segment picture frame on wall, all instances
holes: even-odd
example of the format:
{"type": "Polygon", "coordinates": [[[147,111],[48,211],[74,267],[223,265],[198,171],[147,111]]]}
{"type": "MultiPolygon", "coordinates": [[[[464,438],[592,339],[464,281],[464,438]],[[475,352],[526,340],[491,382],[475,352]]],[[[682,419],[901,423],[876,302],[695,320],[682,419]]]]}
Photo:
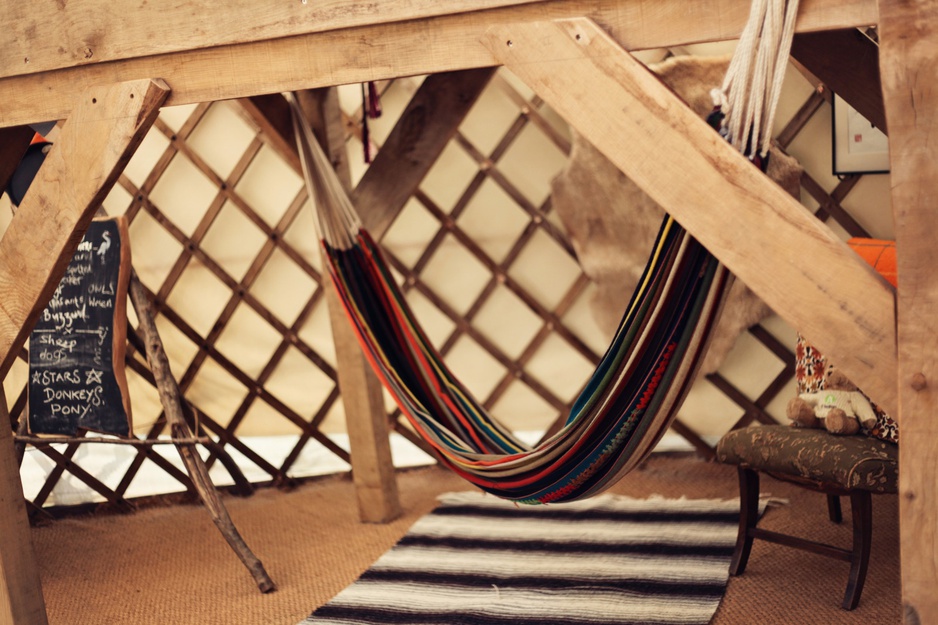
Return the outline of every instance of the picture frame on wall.
{"type": "Polygon", "coordinates": [[[888,139],[884,133],[872,124],[844,100],[835,95],[833,105],[833,175],[841,175],[865,173],[887,173],[889,169],[888,139]]]}

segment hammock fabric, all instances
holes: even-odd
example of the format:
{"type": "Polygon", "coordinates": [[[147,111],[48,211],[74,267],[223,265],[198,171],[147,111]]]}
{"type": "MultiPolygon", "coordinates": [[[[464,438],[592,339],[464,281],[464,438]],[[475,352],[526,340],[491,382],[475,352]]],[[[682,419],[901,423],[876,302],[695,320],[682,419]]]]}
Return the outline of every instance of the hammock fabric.
{"type": "Polygon", "coordinates": [[[360,231],[355,245],[344,251],[323,243],[330,260],[330,273],[369,361],[417,432],[437,451],[441,461],[470,482],[495,495],[525,503],[548,503],[581,499],[603,491],[637,464],[666,430],[685,395],[704,350],[704,338],[713,326],[727,274],[708,252],[669,217],[662,227],[654,252],[614,340],[573,407],[563,429],[533,449],[527,448],[494,420],[451,373],[419,327],[373,241],[365,231],[360,231]]]}

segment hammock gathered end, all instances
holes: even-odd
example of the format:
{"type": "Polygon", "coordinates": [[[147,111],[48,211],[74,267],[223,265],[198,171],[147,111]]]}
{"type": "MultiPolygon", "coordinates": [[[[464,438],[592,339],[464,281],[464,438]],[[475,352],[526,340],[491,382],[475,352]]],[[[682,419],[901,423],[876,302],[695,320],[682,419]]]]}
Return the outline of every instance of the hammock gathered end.
{"type": "Polygon", "coordinates": [[[765,158],[771,145],[772,129],[792,43],[799,4],[798,0],[752,0],[751,10],[721,87],[712,91],[715,106],[719,108],[725,117],[723,134],[733,146],[750,158],[757,156],[765,158]]]}
{"type": "MultiPolygon", "coordinates": [[[[439,461],[476,486],[499,497],[530,504],[572,501],[598,494],[623,477],[650,453],[668,428],[690,388],[705,352],[731,279],[730,272],[668,215],[664,219],[643,274],[629,301],[614,338],[557,433],[533,447],[526,446],[500,425],[452,374],[419,325],[375,241],[366,233],[334,170],[315,139],[293,95],[285,94],[291,107],[305,179],[316,208],[317,222],[331,277],[348,318],[373,369],[416,432],[435,450],[439,461]]],[[[771,56],[765,42],[790,39],[798,4],[793,0],[755,0],[749,26],[718,97],[718,115],[710,120],[738,146],[750,142],[752,155],[769,148],[764,129],[770,129],[788,50],[771,56]],[[741,84],[755,79],[758,83],[754,99],[739,95],[741,84]]]]}

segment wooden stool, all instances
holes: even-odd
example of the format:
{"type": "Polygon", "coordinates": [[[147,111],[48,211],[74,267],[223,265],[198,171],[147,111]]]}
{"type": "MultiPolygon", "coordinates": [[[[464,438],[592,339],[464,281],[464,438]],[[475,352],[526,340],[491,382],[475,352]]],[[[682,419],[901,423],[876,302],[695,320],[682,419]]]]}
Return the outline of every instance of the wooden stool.
{"type": "Polygon", "coordinates": [[[797,428],[779,425],[744,428],[728,432],[717,445],[716,457],[721,462],[738,465],[741,506],[739,533],[730,569],[730,575],[743,574],[754,538],[760,539],[847,561],[851,564],[847,587],[842,606],[846,610],[853,610],[859,602],[869,562],[872,528],[871,493],[896,493],[898,482],[898,449],[894,444],[863,436],[835,436],[822,430],[797,428]],[[850,496],[853,525],[853,546],[851,550],[758,528],[759,471],[777,478],[827,495],[829,518],[836,523],[842,522],[839,496],[850,496]]]}

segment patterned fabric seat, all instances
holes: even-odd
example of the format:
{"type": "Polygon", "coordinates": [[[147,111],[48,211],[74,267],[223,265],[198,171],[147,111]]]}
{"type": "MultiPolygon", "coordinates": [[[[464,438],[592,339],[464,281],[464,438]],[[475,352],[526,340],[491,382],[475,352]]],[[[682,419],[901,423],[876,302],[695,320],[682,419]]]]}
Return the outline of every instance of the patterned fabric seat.
{"type": "Polygon", "coordinates": [[[739,465],[767,473],[782,479],[800,478],[821,484],[839,486],[845,489],[861,489],[876,493],[896,493],[898,481],[898,446],[878,439],[864,436],[834,436],[822,430],[797,428],[780,425],[748,428],[731,431],[724,436],[717,448],[717,457],[721,462],[739,465]]]}
{"type": "Polygon", "coordinates": [[[898,448],[896,444],[865,436],[835,436],[823,430],[774,425],[744,428],[727,433],[717,445],[716,458],[721,462],[737,465],[740,485],[741,509],[740,526],[730,571],[730,575],[741,575],[746,568],[752,543],[755,538],[847,561],[851,566],[842,607],[850,611],[858,604],[869,562],[872,528],[872,494],[896,493],[898,485],[898,448]],[[798,537],[758,528],[759,472],[764,472],[772,476],[827,495],[829,518],[836,523],[843,521],[839,496],[850,496],[853,528],[853,547],[849,550],[798,537]]]}

